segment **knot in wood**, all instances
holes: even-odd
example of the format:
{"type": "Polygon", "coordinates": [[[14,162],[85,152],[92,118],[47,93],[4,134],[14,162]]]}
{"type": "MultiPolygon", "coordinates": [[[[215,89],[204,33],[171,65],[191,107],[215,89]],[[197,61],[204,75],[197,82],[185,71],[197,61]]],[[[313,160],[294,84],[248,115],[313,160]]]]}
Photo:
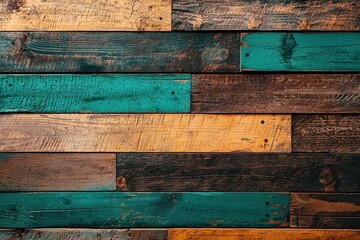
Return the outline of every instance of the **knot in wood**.
{"type": "Polygon", "coordinates": [[[122,176],[118,176],[120,177],[117,177],[116,184],[117,189],[119,190],[123,190],[127,187],[127,183],[126,179],[122,176]]]}
{"type": "Polygon", "coordinates": [[[341,171],[332,167],[326,167],[320,172],[319,176],[319,180],[321,184],[325,187],[325,191],[333,191],[335,190],[335,186],[338,180],[339,180],[342,178],[343,174],[341,171]]]}

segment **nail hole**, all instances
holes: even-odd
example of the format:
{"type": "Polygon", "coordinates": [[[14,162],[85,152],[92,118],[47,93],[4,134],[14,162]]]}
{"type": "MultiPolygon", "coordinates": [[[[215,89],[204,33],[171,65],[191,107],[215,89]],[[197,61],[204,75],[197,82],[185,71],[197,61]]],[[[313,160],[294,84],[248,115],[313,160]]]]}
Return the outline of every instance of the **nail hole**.
{"type": "Polygon", "coordinates": [[[262,119],[261,124],[264,124],[266,122],[263,120],[262,119]]]}
{"type": "Polygon", "coordinates": [[[11,87],[12,87],[12,84],[9,83],[8,86],[11,87]]]}
{"type": "Polygon", "coordinates": [[[246,53],[245,56],[248,57],[251,55],[248,53],[246,53]]]}
{"type": "Polygon", "coordinates": [[[175,92],[174,91],[171,92],[174,96],[175,92]]]}
{"type": "Polygon", "coordinates": [[[163,18],[161,17],[158,19],[163,20],[163,18]]]}
{"type": "Polygon", "coordinates": [[[271,204],[267,201],[264,203],[267,205],[271,204]]]}
{"type": "Polygon", "coordinates": [[[270,217],[270,215],[268,214],[265,215],[266,217],[270,217]]]}
{"type": "Polygon", "coordinates": [[[267,143],[268,141],[268,139],[264,139],[264,142],[267,143]]]}

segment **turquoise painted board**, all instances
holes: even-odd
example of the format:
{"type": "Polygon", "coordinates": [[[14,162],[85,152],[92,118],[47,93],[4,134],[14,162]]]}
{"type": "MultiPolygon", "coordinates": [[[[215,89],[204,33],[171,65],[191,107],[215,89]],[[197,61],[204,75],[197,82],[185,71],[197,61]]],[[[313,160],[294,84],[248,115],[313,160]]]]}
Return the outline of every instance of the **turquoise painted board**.
{"type": "Polygon", "coordinates": [[[241,47],[241,70],[244,71],[360,71],[360,33],[353,32],[341,33],[276,33],[243,33],[241,47]]]}
{"type": "Polygon", "coordinates": [[[33,75],[28,74],[24,75],[0,75],[0,112],[5,113],[21,112],[42,113],[77,113],[81,112],[100,113],[114,113],[125,112],[129,113],[150,112],[182,113],[190,111],[191,77],[189,74],[166,74],[162,75],[158,74],[134,74],[94,75],[88,74],[80,75],[68,74],[43,75],[39,74],[33,75]]]}
{"type": "Polygon", "coordinates": [[[42,192],[40,193],[0,193],[0,228],[28,228],[51,227],[79,227],[120,228],[143,227],[268,227],[289,226],[289,193],[214,193],[210,192],[166,193],[135,193],[113,192],[99,192],[95,193],[85,192],[42,192]]]}

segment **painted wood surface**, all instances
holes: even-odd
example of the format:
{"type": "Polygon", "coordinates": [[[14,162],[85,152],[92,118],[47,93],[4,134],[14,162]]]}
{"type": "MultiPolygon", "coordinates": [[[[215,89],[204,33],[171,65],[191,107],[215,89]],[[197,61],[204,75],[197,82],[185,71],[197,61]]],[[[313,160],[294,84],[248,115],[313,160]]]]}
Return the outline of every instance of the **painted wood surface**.
{"type": "Polygon", "coordinates": [[[0,151],[11,152],[224,152],[235,151],[258,152],[290,152],[291,139],[290,128],[290,115],[217,115],[195,114],[7,114],[0,116],[0,151]]]}
{"type": "Polygon", "coordinates": [[[360,152],[360,115],[292,115],[292,150],[295,152],[360,152]]]}
{"type": "Polygon", "coordinates": [[[242,34],[241,61],[241,70],[244,71],[360,71],[360,32],[316,33],[273,33],[246,33],[242,34]]]}
{"type": "Polygon", "coordinates": [[[117,153],[117,190],[122,191],[195,191],[254,192],[269,192],[273,191],[286,192],[299,192],[303,191],[314,192],[360,192],[360,180],[359,176],[360,168],[360,154],[281,154],[217,153],[130,153],[117,153]]]}
{"type": "Polygon", "coordinates": [[[360,74],[235,74],[222,74],[218,75],[208,74],[200,75],[193,75],[191,106],[192,113],[360,113],[360,74]]]}
{"type": "Polygon", "coordinates": [[[186,229],[169,229],[169,240],[242,240],[258,240],[262,239],[271,240],[342,240],[360,240],[360,230],[333,230],[329,229],[323,230],[290,229],[243,229],[245,228],[237,229],[214,229],[208,228],[202,229],[188,228],[186,229]]]}
{"type": "Polygon", "coordinates": [[[204,0],[200,1],[192,0],[173,0],[173,12],[172,17],[174,30],[264,30],[268,31],[275,30],[282,30],[286,31],[290,30],[305,31],[311,30],[326,31],[345,31],[360,30],[360,17],[359,19],[360,3],[356,0],[342,0],[332,1],[324,0],[310,1],[288,0],[259,0],[255,1],[243,0],[231,1],[233,0],[204,0]]]}
{"type": "Polygon", "coordinates": [[[26,74],[24,75],[0,75],[0,112],[7,113],[15,112],[52,113],[61,113],[88,112],[95,113],[144,112],[190,112],[191,75],[183,74],[178,75],[172,74],[162,75],[158,74],[154,75],[143,74],[131,75],[126,74],[102,75],[85,75],[81,74],[75,75],[72,74],[68,75],[26,74]]]}
{"type": "Polygon", "coordinates": [[[257,227],[267,227],[288,226],[289,200],[289,194],[283,193],[167,193],[124,193],[100,192],[96,193],[86,192],[78,192],[74,193],[68,192],[57,193],[53,192],[42,193],[6,193],[0,194],[0,228],[29,228],[52,227],[96,227],[103,228],[156,227],[244,227],[248,226],[257,227]]]}
{"type": "Polygon", "coordinates": [[[0,3],[0,31],[30,31],[34,30],[39,31],[166,31],[171,30],[171,0],[139,0],[135,1],[129,0],[121,0],[123,1],[111,0],[102,1],[94,0],[84,0],[72,1],[60,0],[54,1],[32,0],[2,0],[0,3]]]}
{"type": "Polygon", "coordinates": [[[115,165],[116,159],[115,154],[89,154],[83,153],[75,154],[71,153],[67,154],[35,153],[0,153],[0,191],[111,191],[115,190],[115,178],[116,174],[115,165]]]}
{"type": "Polygon", "coordinates": [[[344,194],[323,194],[293,193],[291,195],[291,227],[314,228],[353,228],[360,229],[360,193],[344,194]]]}
{"type": "Polygon", "coordinates": [[[54,73],[97,72],[139,72],[143,73],[150,72],[162,73],[167,72],[186,72],[238,72],[240,68],[240,58],[239,53],[240,43],[239,34],[230,32],[216,33],[200,33],[190,32],[186,33],[172,32],[140,33],[124,32],[27,32],[1,32],[0,37],[0,72],[33,72],[43,73],[50,72],[54,73]]]}

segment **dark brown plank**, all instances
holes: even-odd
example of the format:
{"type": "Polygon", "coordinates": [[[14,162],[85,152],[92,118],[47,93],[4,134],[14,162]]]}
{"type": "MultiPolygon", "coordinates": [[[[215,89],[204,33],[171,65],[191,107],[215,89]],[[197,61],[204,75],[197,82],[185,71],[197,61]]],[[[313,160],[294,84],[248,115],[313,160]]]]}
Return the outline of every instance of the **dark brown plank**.
{"type": "Polygon", "coordinates": [[[323,194],[293,193],[291,196],[291,227],[318,228],[360,228],[360,193],[338,194],[323,194]]]}
{"type": "Polygon", "coordinates": [[[193,74],[192,100],[191,107],[193,113],[360,113],[360,74],[234,74],[236,75],[228,74],[213,75],[207,74],[201,75],[193,74]]]}
{"type": "Polygon", "coordinates": [[[359,154],[265,154],[231,153],[220,154],[216,153],[176,153],[172,154],[160,153],[118,153],[117,158],[117,187],[119,191],[223,191],[227,192],[242,191],[279,191],[283,192],[294,191],[308,191],[345,192],[360,191],[360,173],[359,154]]]}
{"type": "Polygon", "coordinates": [[[360,152],[360,115],[292,115],[292,151],[295,152],[360,152]]]}

